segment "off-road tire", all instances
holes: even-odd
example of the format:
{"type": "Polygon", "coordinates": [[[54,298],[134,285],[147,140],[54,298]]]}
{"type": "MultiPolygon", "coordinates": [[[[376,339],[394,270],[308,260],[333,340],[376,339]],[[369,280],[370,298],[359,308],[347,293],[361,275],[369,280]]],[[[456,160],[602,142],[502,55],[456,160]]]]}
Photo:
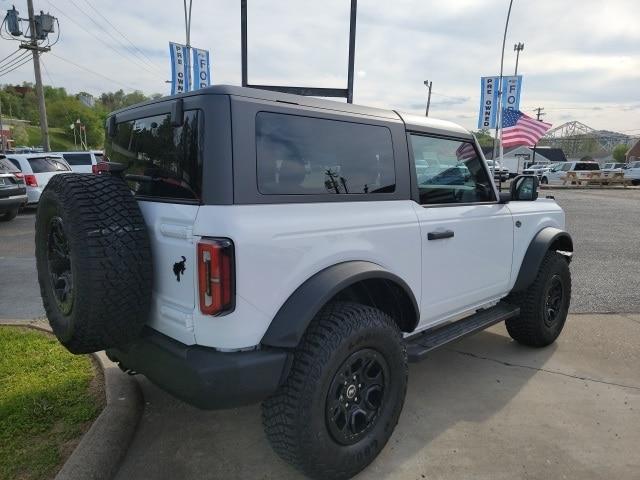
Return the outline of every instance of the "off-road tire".
{"type": "Polygon", "coordinates": [[[391,318],[380,310],[359,304],[346,302],[335,302],[324,308],[311,323],[294,355],[290,373],[285,382],[273,396],[263,402],[262,409],[263,424],[269,442],[278,455],[311,478],[322,479],[349,479],[372,462],[388,441],[398,421],[405,400],[408,372],[406,351],[399,329],[391,318]],[[389,377],[377,419],[356,443],[346,445],[340,443],[333,437],[325,415],[325,409],[329,400],[328,393],[337,372],[346,361],[358,352],[371,350],[379,352],[388,364],[389,377]]]}
{"type": "Polygon", "coordinates": [[[36,220],[36,262],[43,305],[54,333],[65,347],[73,353],[87,353],[125,345],[136,338],[145,324],[150,307],[152,286],[152,263],[150,243],[145,223],[136,201],[124,181],[110,175],[63,174],[52,177],[40,198],[36,220]],[[54,289],[54,277],[50,270],[50,258],[57,258],[56,242],[51,239],[54,232],[62,231],[70,266],[65,272],[70,272],[71,294],[65,295],[62,302],[54,289]]]}
{"type": "Polygon", "coordinates": [[[509,295],[505,300],[520,307],[520,316],[506,320],[506,327],[509,334],[513,339],[522,344],[533,347],[543,347],[549,345],[555,341],[563,329],[569,309],[571,294],[571,278],[567,259],[562,255],[554,251],[548,251],[544,258],[537,275],[533,283],[527,290],[509,295]],[[563,291],[562,301],[555,320],[549,326],[545,321],[545,311],[548,291],[554,278],[561,282],[563,291]]]}
{"type": "Polygon", "coordinates": [[[19,209],[20,208],[14,208],[16,209],[3,213],[5,214],[0,215],[0,221],[10,221],[14,219],[18,215],[19,209]]]}

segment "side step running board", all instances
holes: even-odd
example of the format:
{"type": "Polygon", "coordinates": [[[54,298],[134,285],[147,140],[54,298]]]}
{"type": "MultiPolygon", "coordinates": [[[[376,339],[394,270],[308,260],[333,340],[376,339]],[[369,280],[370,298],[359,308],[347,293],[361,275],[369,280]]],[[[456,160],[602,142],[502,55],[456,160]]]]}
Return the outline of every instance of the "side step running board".
{"type": "Polygon", "coordinates": [[[504,302],[500,302],[493,307],[479,311],[472,315],[464,319],[453,322],[444,326],[435,328],[406,339],[408,358],[410,362],[416,362],[421,360],[430,352],[440,347],[469,335],[485,329],[497,323],[518,315],[520,311],[519,307],[504,302]]]}

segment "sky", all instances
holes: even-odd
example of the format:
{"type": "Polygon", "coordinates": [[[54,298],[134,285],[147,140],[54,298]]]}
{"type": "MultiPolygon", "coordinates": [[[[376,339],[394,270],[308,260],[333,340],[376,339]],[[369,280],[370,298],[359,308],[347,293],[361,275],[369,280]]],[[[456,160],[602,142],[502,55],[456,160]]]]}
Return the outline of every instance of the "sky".
{"type": "MultiPolygon", "coordinates": [[[[354,103],[423,114],[427,95],[424,79],[434,82],[430,116],[453,121],[473,130],[477,128],[481,76],[498,75],[508,0],[393,0],[359,0],[358,5],[354,103]]],[[[515,64],[514,43],[524,42],[518,69],[524,78],[520,109],[533,117],[536,106],[545,108],[544,120],[556,126],[575,119],[592,127],[640,136],[640,3],[636,0],[514,0],[506,42],[504,72],[512,75],[515,64]]],[[[50,11],[60,22],[60,39],[51,52],[43,54],[44,83],[66,88],[68,92],[86,91],[93,94],[120,89],[168,94],[170,73],[168,41],[185,41],[183,3],[178,0],[138,0],[131,2],[108,0],[34,0],[36,10],[50,11]]],[[[297,1],[293,0],[250,0],[248,9],[249,83],[346,88],[350,0],[297,1]]],[[[191,45],[211,51],[213,84],[240,84],[240,2],[236,0],[193,0],[191,45]]],[[[34,80],[31,62],[0,78],[0,83],[17,83],[34,80]]],[[[26,17],[26,0],[0,0],[2,11],[14,5],[26,17]]],[[[0,39],[0,59],[17,49],[17,42],[0,39]]]]}

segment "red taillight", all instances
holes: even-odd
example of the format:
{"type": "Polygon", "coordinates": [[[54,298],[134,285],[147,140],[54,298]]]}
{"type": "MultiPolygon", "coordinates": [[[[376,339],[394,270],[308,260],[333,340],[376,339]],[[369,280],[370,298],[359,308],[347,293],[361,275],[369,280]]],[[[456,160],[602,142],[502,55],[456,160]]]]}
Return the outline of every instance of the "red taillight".
{"type": "Polygon", "coordinates": [[[23,173],[19,172],[14,172],[13,174],[16,178],[21,179],[25,178],[24,177],[23,173]]]}
{"type": "Polygon", "coordinates": [[[100,174],[104,172],[109,172],[109,163],[107,162],[98,162],[97,164],[93,165],[92,166],[92,173],[95,174],[100,174]]]}
{"type": "Polygon", "coordinates": [[[234,262],[234,254],[233,243],[227,239],[203,239],[197,244],[200,309],[203,314],[214,315],[230,311],[235,307],[234,262]]]}
{"type": "Polygon", "coordinates": [[[37,187],[38,185],[35,175],[29,174],[25,175],[24,176],[25,182],[27,186],[33,187],[37,187]]]}

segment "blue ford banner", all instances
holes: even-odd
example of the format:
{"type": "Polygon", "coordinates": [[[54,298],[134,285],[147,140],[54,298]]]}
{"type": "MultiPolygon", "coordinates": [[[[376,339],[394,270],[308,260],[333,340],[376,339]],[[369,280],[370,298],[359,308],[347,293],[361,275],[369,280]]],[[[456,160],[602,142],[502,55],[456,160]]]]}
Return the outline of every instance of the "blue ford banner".
{"type": "Polygon", "coordinates": [[[171,42],[169,44],[170,49],[171,69],[171,95],[190,91],[190,79],[189,56],[188,50],[186,46],[171,42]]]}
{"type": "MultiPolygon", "coordinates": [[[[498,102],[498,90],[499,76],[492,76],[490,77],[481,77],[481,85],[480,108],[478,122],[478,129],[490,129],[496,127],[498,102]]],[[[519,110],[522,81],[522,75],[516,76],[503,76],[502,89],[502,109],[508,109],[519,110]]]]}
{"type": "Polygon", "coordinates": [[[520,110],[520,97],[522,82],[522,75],[517,76],[513,76],[503,77],[502,100],[502,108],[509,110],[520,110]]]}
{"type": "Polygon", "coordinates": [[[192,48],[193,56],[193,88],[194,90],[207,87],[211,84],[210,72],[210,60],[209,51],[195,48],[192,48]]]}

